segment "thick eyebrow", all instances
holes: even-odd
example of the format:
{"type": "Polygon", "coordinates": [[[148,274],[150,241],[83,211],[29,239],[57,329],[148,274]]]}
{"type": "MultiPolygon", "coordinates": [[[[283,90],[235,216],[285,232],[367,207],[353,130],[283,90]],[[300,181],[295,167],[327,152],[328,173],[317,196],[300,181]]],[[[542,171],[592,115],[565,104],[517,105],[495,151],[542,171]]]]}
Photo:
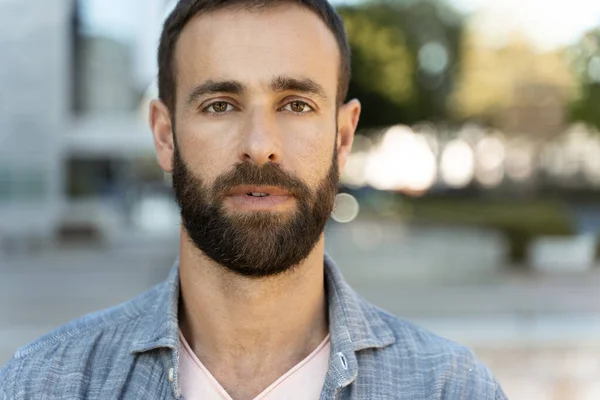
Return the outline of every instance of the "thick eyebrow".
{"type": "Polygon", "coordinates": [[[273,92],[280,92],[291,91],[312,94],[320,97],[326,101],[328,97],[324,88],[319,84],[311,79],[307,78],[300,79],[284,76],[278,76],[271,81],[270,88],[273,92]]]}
{"type": "Polygon", "coordinates": [[[246,86],[240,82],[236,81],[215,81],[209,80],[197,86],[189,93],[187,101],[188,105],[192,105],[200,98],[208,94],[228,93],[238,95],[242,94],[246,90],[246,86]]]}

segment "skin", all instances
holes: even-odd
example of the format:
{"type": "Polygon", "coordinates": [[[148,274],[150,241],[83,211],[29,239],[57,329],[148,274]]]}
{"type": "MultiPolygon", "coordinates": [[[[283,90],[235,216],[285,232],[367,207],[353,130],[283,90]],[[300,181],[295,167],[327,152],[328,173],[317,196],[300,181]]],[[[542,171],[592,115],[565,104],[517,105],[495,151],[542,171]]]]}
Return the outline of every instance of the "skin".
{"type": "MultiPolygon", "coordinates": [[[[307,183],[313,191],[328,172],[334,150],[338,155],[338,166],[342,172],[349,154],[360,113],[360,103],[354,100],[337,107],[336,97],[339,69],[339,50],[333,35],[317,15],[298,5],[286,3],[279,6],[258,12],[227,8],[196,17],[184,28],[176,48],[177,90],[175,119],[177,142],[183,159],[192,173],[208,184],[240,162],[250,161],[260,166],[268,162],[277,163],[307,183]],[[224,81],[237,83],[244,88],[234,93],[222,84],[219,92],[201,93],[200,87],[224,81]]],[[[180,246],[181,299],[180,310],[180,327],[186,339],[198,357],[234,399],[253,398],[314,350],[328,333],[327,305],[323,272],[324,239],[323,235],[305,261],[288,272],[274,277],[251,278],[238,275],[216,264],[193,245],[182,227],[180,246]]],[[[174,144],[170,112],[160,100],[154,100],[150,107],[150,121],[159,163],[164,172],[172,172],[174,144]]],[[[276,212],[290,216],[296,206],[293,199],[259,205],[230,197],[222,203],[229,213],[276,212]]]]}

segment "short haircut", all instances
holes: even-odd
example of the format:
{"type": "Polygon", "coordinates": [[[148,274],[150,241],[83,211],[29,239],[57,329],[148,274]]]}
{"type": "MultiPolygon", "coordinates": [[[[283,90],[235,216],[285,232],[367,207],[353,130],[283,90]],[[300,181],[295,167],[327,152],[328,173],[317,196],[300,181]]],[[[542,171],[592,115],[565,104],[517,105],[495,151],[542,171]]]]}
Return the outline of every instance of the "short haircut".
{"type": "MultiPolygon", "coordinates": [[[[158,55],[158,89],[159,97],[166,105],[171,113],[174,114],[176,101],[176,69],[175,50],[180,35],[184,28],[191,19],[198,15],[229,7],[234,7],[257,11],[280,5],[285,1],[279,0],[179,0],[174,9],[165,21],[159,44],[158,55]]],[[[340,68],[338,80],[337,103],[341,104],[345,99],[347,95],[351,72],[350,59],[350,50],[342,19],[327,0],[285,0],[291,3],[295,3],[307,8],[320,17],[334,35],[340,51],[340,68]]]]}

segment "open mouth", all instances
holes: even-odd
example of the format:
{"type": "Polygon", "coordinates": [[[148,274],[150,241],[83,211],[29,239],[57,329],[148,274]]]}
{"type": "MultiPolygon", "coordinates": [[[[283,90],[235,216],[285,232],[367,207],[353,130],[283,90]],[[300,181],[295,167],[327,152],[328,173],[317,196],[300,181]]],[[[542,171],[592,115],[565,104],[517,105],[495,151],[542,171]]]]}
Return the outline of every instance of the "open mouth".
{"type": "Polygon", "coordinates": [[[247,210],[259,211],[262,210],[273,210],[291,206],[294,198],[288,191],[282,188],[274,186],[245,185],[234,188],[225,194],[229,206],[238,211],[247,210]]]}
{"type": "Polygon", "coordinates": [[[248,192],[250,193],[245,193],[248,195],[246,196],[257,197],[267,197],[271,195],[267,193],[266,193],[248,192]]]}

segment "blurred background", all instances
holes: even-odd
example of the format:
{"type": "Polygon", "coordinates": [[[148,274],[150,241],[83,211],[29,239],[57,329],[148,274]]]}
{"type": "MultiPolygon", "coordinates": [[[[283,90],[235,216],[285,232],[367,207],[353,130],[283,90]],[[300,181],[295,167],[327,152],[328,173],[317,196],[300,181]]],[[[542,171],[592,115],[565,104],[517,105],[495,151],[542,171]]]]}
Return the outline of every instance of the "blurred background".
{"type": "MultiPolygon", "coordinates": [[[[334,1],[345,20],[353,52],[353,78],[349,94],[362,100],[363,113],[353,153],[344,174],[342,193],[326,233],[328,249],[352,285],[367,299],[438,334],[471,346],[495,373],[511,399],[600,399],[600,271],[598,267],[600,216],[600,2],[589,0],[552,1],[536,0],[410,0],[366,1],[334,1]]],[[[0,0],[0,364],[6,363],[16,348],[82,314],[119,303],[163,280],[178,253],[178,213],[167,180],[157,165],[151,136],[146,120],[148,101],[155,97],[156,49],[162,21],[173,5],[164,0],[0,0]]]]}

